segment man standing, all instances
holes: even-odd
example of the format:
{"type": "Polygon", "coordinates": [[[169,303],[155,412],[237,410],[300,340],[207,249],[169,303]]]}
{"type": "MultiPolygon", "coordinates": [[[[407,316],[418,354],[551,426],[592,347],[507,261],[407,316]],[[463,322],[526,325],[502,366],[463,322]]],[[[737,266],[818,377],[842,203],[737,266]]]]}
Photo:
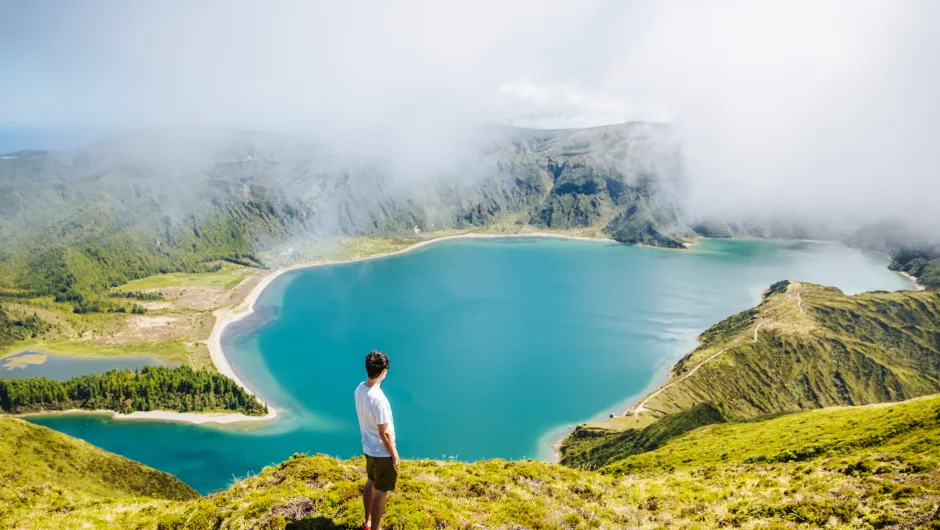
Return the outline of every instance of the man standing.
{"type": "Polygon", "coordinates": [[[398,478],[399,458],[395,444],[395,435],[391,407],[380,386],[387,374],[389,366],[388,356],[380,351],[373,351],[366,356],[365,363],[368,380],[360,384],[355,391],[355,401],[362,438],[362,443],[366,461],[367,481],[363,495],[363,500],[365,511],[365,521],[361,527],[365,530],[379,530],[385,510],[387,492],[394,490],[398,478]]]}

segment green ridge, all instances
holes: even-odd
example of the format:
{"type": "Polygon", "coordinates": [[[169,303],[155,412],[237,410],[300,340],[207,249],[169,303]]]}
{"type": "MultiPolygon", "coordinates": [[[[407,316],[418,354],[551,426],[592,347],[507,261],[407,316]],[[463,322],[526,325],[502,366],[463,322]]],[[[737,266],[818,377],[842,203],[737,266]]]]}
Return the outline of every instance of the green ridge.
{"type": "MultiPolygon", "coordinates": [[[[622,460],[594,472],[541,462],[492,460],[470,464],[424,460],[403,462],[398,490],[390,498],[386,529],[465,528],[516,529],[659,528],[819,528],[940,527],[940,395],[893,404],[835,408],[796,413],[766,420],[706,426],[669,441],[656,450],[622,460]]],[[[34,528],[90,527],[210,529],[215,528],[357,528],[363,517],[360,493],[366,476],[361,458],[343,461],[324,456],[297,455],[208,497],[180,502],[139,499],[117,499],[93,493],[98,476],[80,476],[70,495],[48,498],[42,491],[19,503],[7,503],[0,524],[27,526],[34,528]]]]}
{"type": "MultiPolygon", "coordinates": [[[[664,416],[687,412],[705,403],[715,406],[727,420],[744,420],[770,414],[839,405],[857,405],[895,401],[940,392],[940,291],[878,292],[847,296],[837,289],[796,282],[778,282],[767,291],[761,304],[714,325],[699,337],[702,345],[676,363],[667,387],[646,402],[644,412],[603,423],[578,426],[561,446],[562,463],[584,467],[600,467],[616,457],[644,451],[647,446],[631,441],[643,439],[641,429],[664,416]]],[[[683,424],[695,418],[698,426],[715,421],[686,414],[683,424]]]]}
{"type": "Polygon", "coordinates": [[[574,430],[560,447],[560,461],[565,465],[582,468],[597,468],[630,455],[653,450],[670,439],[702,426],[726,421],[721,412],[710,403],[696,405],[688,410],[668,415],[656,422],[641,429],[632,428],[621,431],[613,431],[607,428],[580,426],[574,430]]]}
{"type": "Polygon", "coordinates": [[[669,413],[682,410],[693,404],[707,402],[718,404],[729,418],[746,419],[766,414],[836,405],[854,405],[901,400],[940,391],[940,292],[924,291],[878,292],[847,296],[834,288],[790,282],[786,290],[768,295],[755,311],[742,313],[749,324],[724,333],[728,320],[702,334],[703,344],[675,365],[674,378],[680,378],[713,354],[725,348],[726,352],[700,367],[694,375],[674,384],[650,401],[646,407],[669,413]],[[762,322],[761,328],[754,343],[755,328],[762,322]]]}
{"type": "Polygon", "coordinates": [[[7,528],[31,527],[48,528],[53,526],[36,522],[55,513],[65,515],[72,510],[93,509],[101,503],[116,499],[128,506],[144,503],[155,507],[168,505],[169,500],[184,500],[198,498],[198,493],[175,477],[114,454],[108,453],[89,444],[44,427],[34,425],[14,418],[0,417],[0,519],[0,526],[7,528]]]}

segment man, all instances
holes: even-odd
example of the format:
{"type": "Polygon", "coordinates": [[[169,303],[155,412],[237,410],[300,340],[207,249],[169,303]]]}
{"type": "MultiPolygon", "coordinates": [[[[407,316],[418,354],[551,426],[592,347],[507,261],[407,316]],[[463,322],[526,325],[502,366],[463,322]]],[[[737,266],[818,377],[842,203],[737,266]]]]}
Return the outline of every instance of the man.
{"type": "Polygon", "coordinates": [[[380,351],[373,351],[366,356],[365,365],[368,379],[359,385],[355,391],[355,401],[362,438],[362,443],[366,461],[367,481],[363,495],[363,500],[365,511],[365,521],[361,527],[365,530],[379,530],[386,505],[387,492],[394,490],[398,478],[399,458],[395,444],[395,435],[391,407],[380,386],[387,374],[389,366],[388,356],[380,351]]]}

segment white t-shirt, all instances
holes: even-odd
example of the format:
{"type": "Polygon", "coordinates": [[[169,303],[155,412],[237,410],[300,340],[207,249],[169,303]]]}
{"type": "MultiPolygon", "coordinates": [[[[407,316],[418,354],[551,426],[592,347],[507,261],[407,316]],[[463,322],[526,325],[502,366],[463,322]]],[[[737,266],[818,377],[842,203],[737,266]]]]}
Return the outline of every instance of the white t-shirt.
{"type": "Polygon", "coordinates": [[[389,432],[393,441],[395,440],[395,434],[392,414],[390,404],[381,389],[377,386],[370,387],[361,382],[355,391],[355,401],[362,438],[363,452],[367,455],[374,457],[391,457],[382,442],[378,429],[378,425],[387,424],[389,432]]]}

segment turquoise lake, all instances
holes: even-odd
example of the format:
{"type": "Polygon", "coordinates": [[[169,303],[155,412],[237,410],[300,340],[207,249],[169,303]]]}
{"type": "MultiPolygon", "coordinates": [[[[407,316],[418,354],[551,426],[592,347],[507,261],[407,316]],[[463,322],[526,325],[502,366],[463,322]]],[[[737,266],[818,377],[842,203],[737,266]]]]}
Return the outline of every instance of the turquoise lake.
{"type": "Polygon", "coordinates": [[[396,257],[293,271],[278,278],[260,297],[253,315],[225,329],[223,346],[237,374],[283,415],[267,425],[212,427],[153,422],[117,422],[101,416],[48,416],[29,419],[173,474],[205,493],[299,452],[324,453],[346,458],[362,453],[351,393],[364,377],[363,358],[372,348],[389,354],[391,367],[383,388],[392,404],[400,454],[410,458],[453,458],[470,461],[487,458],[550,458],[549,442],[578,422],[622,412],[633,400],[664,381],[669,365],[696,346],[696,336],[710,325],[758,303],[762,290],[777,280],[792,279],[837,286],[848,293],[909,288],[909,282],[886,268],[887,259],[835,245],[758,240],[704,240],[690,253],[608,243],[543,239],[451,240],[396,257]]]}

